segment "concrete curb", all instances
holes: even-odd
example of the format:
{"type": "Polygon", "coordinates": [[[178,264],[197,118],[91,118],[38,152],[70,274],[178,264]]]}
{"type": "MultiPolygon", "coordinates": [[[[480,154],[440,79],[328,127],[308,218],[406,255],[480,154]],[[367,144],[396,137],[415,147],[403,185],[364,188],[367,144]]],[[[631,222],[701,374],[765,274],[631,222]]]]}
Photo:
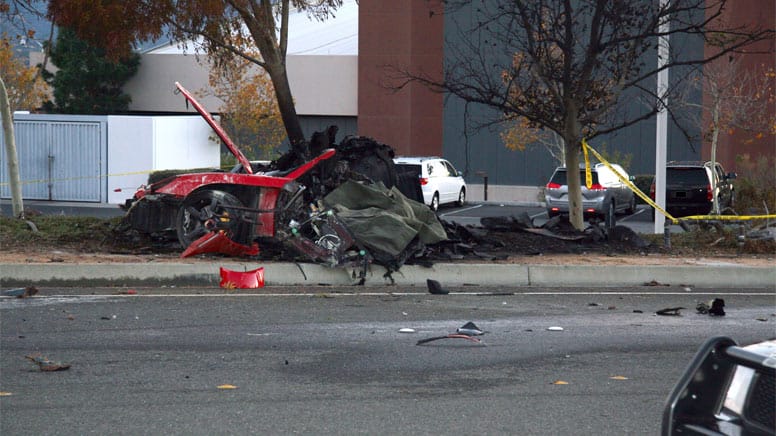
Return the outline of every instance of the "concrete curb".
{"type": "MultiPolygon", "coordinates": [[[[470,264],[440,263],[428,268],[408,264],[388,277],[383,267],[371,265],[364,280],[364,286],[379,286],[391,284],[391,277],[396,285],[425,286],[427,279],[435,279],[448,286],[474,285],[516,287],[528,286],[547,287],[601,287],[638,286],[654,281],[663,284],[703,287],[765,288],[776,291],[776,268],[735,265],[685,265],[681,266],[631,265],[602,266],[580,265],[470,264]]],[[[223,266],[234,271],[250,270],[263,266],[265,270],[265,282],[267,286],[314,286],[323,285],[344,286],[358,284],[360,271],[347,268],[330,268],[316,264],[299,263],[208,263],[187,263],[43,264],[0,264],[0,288],[31,286],[49,287],[54,286],[74,287],[119,286],[190,286],[217,287],[220,281],[219,268],[223,266]]]]}

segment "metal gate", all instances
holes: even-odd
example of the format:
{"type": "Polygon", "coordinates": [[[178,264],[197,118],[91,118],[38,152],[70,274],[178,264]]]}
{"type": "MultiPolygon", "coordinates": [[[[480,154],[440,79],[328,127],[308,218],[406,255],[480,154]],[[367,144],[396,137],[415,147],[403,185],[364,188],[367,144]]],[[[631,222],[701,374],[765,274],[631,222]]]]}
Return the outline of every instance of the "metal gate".
{"type": "MultiPolygon", "coordinates": [[[[39,200],[92,202],[107,201],[106,169],[107,139],[105,117],[69,116],[33,115],[17,116],[14,125],[20,176],[22,183],[22,195],[24,199],[39,200]]],[[[0,165],[0,198],[10,198],[10,188],[8,184],[8,171],[4,144],[3,143],[0,165]]]]}

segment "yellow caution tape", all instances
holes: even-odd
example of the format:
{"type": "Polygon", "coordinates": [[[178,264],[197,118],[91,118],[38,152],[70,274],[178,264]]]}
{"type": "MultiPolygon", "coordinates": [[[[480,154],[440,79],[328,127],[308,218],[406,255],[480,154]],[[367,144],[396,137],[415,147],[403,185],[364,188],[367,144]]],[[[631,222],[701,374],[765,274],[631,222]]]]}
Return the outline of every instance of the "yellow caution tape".
{"type": "Polygon", "coordinates": [[[592,185],[592,174],[591,167],[589,159],[588,150],[586,144],[586,142],[583,138],[583,152],[585,164],[585,185],[589,190],[592,185]]]}
{"type": "MultiPolygon", "coordinates": [[[[107,177],[113,177],[135,175],[149,174],[158,170],[147,170],[143,171],[139,171],[120,173],[108,174],[97,176],[85,176],[64,178],[52,179],[24,180],[20,181],[20,185],[24,185],[44,183],[62,182],[78,180],[91,179],[95,179],[107,177]]],[[[0,186],[7,186],[11,184],[8,182],[1,182],[0,186]]]]}
{"type": "Polygon", "coordinates": [[[619,180],[627,186],[648,204],[661,213],[674,224],[678,224],[681,221],[707,221],[720,220],[739,221],[761,219],[776,219],[776,215],[772,214],[768,215],[698,215],[679,218],[675,218],[662,208],[655,203],[649,196],[645,194],[629,180],[612,167],[609,162],[605,159],[596,151],[583,139],[582,146],[588,175],[590,171],[588,157],[588,151],[592,153],[595,157],[615,174],[619,180]]]}

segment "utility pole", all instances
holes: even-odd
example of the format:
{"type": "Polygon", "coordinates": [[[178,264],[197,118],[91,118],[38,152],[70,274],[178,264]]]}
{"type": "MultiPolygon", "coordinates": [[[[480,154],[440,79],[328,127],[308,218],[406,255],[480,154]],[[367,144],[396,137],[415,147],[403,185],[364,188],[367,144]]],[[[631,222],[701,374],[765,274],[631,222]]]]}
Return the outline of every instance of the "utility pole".
{"type": "MultiPolygon", "coordinates": [[[[668,69],[662,69],[668,62],[670,54],[670,46],[668,33],[670,29],[669,17],[665,16],[659,26],[658,57],[657,92],[659,108],[656,118],[656,148],[655,171],[655,201],[659,207],[665,210],[667,145],[668,128],[667,109],[667,93],[669,76],[668,69]]],[[[665,218],[663,214],[655,211],[654,234],[664,233],[665,218]]],[[[660,10],[666,9],[670,0],[660,0],[660,10]]]]}

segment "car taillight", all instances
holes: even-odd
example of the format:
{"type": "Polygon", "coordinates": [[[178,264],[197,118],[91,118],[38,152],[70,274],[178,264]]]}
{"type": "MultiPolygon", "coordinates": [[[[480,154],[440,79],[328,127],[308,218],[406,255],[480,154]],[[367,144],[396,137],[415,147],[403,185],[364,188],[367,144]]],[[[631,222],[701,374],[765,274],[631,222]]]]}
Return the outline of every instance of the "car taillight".
{"type": "Polygon", "coordinates": [[[603,191],[607,189],[601,185],[597,183],[593,184],[588,188],[588,190],[595,191],[603,191]]]}
{"type": "Polygon", "coordinates": [[[707,200],[712,202],[713,198],[711,185],[707,185],[707,200]]]}
{"type": "Polygon", "coordinates": [[[558,189],[562,186],[560,184],[552,182],[548,182],[550,183],[547,183],[546,188],[551,189],[558,189]]]}
{"type": "Polygon", "coordinates": [[[420,185],[423,186],[428,184],[428,178],[424,178],[422,177],[418,180],[420,180],[420,185]]]}

